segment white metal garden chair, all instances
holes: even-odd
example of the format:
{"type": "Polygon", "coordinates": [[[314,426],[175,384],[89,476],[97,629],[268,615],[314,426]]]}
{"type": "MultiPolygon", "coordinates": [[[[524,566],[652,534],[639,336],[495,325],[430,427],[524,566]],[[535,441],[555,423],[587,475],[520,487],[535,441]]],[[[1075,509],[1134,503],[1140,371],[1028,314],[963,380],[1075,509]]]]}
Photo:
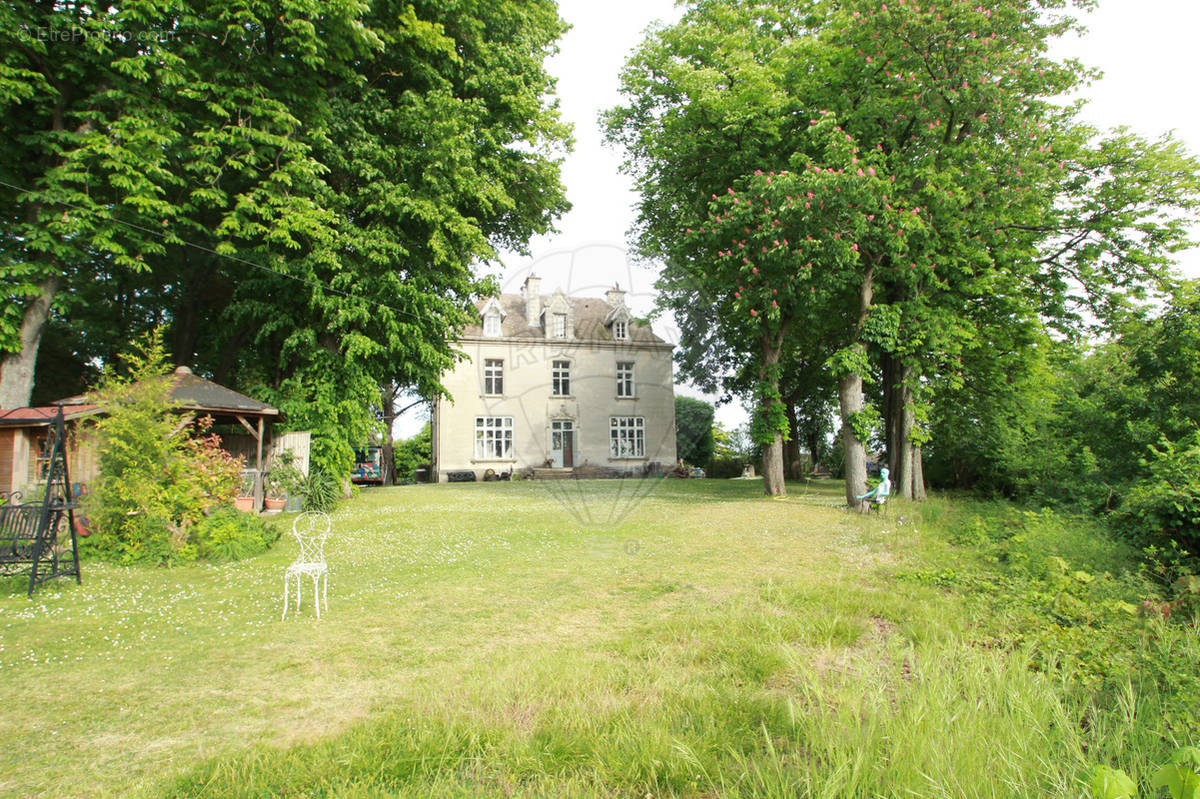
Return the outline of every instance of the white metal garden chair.
{"type": "Polygon", "coordinates": [[[312,578],[314,586],[314,597],[317,618],[320,618],[322,598],[328,610],[327,599],[328,567],[325,561],[324,547],[330,531],[331,523],[328,515],[322,512],[309,511],[301,514],[295,519],[292,526],[293,532],[300,546],[300,553],[297,559],[287,567],[285,574],[285,585],[283,618],[286,619],[291,578],[295,576],[296,586],[296,612],[299,612],[301,600],[301,578],[306,576],[312,578]]]}

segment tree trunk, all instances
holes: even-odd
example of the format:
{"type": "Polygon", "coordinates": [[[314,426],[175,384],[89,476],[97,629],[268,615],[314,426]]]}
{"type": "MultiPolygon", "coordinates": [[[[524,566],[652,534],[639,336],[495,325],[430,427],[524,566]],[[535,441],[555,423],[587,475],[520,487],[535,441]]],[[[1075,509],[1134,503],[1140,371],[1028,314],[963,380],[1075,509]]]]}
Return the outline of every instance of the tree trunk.
{"type": "Polygon", "coordinates": [[[784,478],[784,466],[783,462],[784,450],[783,434],[777,432],[773,440],[764,448],[763,457],[763,467],[764,489],[765,494],[771,496],[782,496],[786,494],[784,478]]]}
{"type": "Polygon", "coordinates": [[[866,457],[864,443],[858,439],[851,422],[853,416],[862,410],[862,377],[857,372],[842,377],[839,381],[839,400],[842,423],[841,433],[844,451],[845,493],[848,506],[853,509],[862,510],[865,505],[856,498],[866,492],[866,457]]]}
{"type": "Polygon", "coordinates": [[[40,285],[40,292],[24,313],[20,330],[20,351],[6,354],[0,361],[0,408],[16,408],[28,406],[32,393],[37,356],[45,326],[55,297],[61,284],[61,276],[55,275],[45,279],[40,285]]]}
{"type": "Polygon", "coordinates": [[[380,392],[383,426],[383,438],[381,450],[381,484],[385,486],[395,485],[395,471],[394,450],[392,429],[397,416],[395,404],[398,392],[397,386],[393,384],[381,384],[380,392]]]}
{"type": "MultiPolygon", "coordinates": [[[[845,490],[848,507],[865,512],[867,505],[857,498],[866,492],[866,456],[864,442],[860,440],[853,429],[852,420],[863,407],[862,390],[863,382],[862,375],[856,371],[839,378],[839,400],[842,423],[842,436],[844,452],[845,490]]],[[[879,258],[875,258],[867,270],[860,286],[860,306],[853,347],[861,351],[865,362],[866,344],[860,337],[872,304],[874,289],[873,277],[879,258]]]]}
{"type": "MultiPolygon", "coordinates": [[[[782,496],[786,494],[784,475],[784,434],[777,431],[763,453],[763,477],[765,494],[771,496],[782,496]]],[[[762,359],[760,370],[760,379],[767,383],[771,391],[770,402],[778,401],[780,380],[778,366],[781,356],[783,339],[786,334],[786,325],[775,335],[764,334],[761,339],[762,359]]],[[[765,411],[767,407],[766,402],[760,402],[759,412],[765,411]]]]}
{"type": "Polygon", "coordinates": [[[785,442],[784,455],[785,459],[784,466],[784,474],[787,479],[797,480],[801,478],[803,469],[800,446],[801,431],[796,410],[795,396],[787,398],[785,406],[788,419],[790,438],[785,442]]]}
{"type": "Polygon", "coordinates": [[[897,495],[904,499],[913,499],[913,450],[911,438],[911,432],[914,421],[911,389],[907,382],[909,375],[907,367],[901,366],[898,370],[899,383],[896,387],[896,404],[898,408],[898,424],[896,432],[896,446],[897,454],[896,461],[895,482],[898,487],[897,495]]]}
{"type": "Polygon", "coordinates": [[[884,407],[885,433],[885,453],[888,467],[895,476],[899,470],[899,446],[898,435],[900,427],[900,405],[897,391],[900,381],[898,373],[899,359],[890,354],[884,354],[881,359],[882,363],[882,380],[884,407]]]}
{"type": "Polygon", "coordinates": [[[807,429],[807,442],[809,449],[811,460],[811,468],[814,472],[818,470],[822,457],[821,453],[823,448],[821,431],[823,429],[817,421],[812,420],[807,429]]]}
{"type": "Polygon", "coordinates": [[[923,501],[927,499],[927,495],[923,475],[922,447],[916,446],[912,448],[912,489],[913,499],[919,501],[923,501]]]}

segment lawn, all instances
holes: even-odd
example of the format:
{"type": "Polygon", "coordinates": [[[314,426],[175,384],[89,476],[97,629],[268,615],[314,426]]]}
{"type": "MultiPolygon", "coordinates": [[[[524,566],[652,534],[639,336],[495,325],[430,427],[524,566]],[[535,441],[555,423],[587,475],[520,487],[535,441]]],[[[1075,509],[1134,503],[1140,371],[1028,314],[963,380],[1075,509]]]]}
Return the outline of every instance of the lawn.
{"type": "MultiPolygon", "coordinates": [[[[0,794],[18,796],[859,796],[1080,796],[1090,765],[1103,761],[1140,775],[1178,740],[1153,728],[1161,697],[1076,684],[1061,667],[1033,668],[1023,632],[1004,636],[1007,611],[964,589],[964,575],[993,568],[974,548],[949,543],[964,513],[941,500],[921,507],[894,504],[888,517],[858,517],[839,509],[840,485],[793,485],[787,499],[765,499],[755,481],[446,484],[368,490],[333,513],[328,612],[315,620],[309,587],[301,614],[281,621],[283,572],[297,548],[286,536],[269,554],[238,563],[151,570],[85,563],[83,586],[57,580],[26,600],[20,580],[0,582],[0,794]]],[[[1120,570],[1122,551],[1103,544],[1065,554],[1120,570]]]]}

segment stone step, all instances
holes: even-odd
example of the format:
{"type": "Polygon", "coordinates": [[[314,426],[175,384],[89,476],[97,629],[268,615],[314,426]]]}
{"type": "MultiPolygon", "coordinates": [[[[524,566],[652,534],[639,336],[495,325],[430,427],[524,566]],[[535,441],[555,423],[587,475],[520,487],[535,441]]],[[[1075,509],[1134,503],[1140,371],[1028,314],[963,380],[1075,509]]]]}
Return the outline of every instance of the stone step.
{"type": "Polygon", "coordinates": [[[559,468],[551,468],[539,467],[533,469],[533,477],[538,480],[569,479],[574,477],[574,469],[569,467],[559,468]]]}

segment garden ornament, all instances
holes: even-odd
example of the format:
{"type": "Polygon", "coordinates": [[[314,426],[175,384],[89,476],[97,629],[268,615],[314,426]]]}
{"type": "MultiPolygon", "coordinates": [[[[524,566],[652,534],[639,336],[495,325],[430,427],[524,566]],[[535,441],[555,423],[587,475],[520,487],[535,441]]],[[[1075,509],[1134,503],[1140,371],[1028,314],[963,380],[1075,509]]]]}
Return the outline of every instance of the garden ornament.
{"type": "Polygon", "coordinates": [[[881,469],[881,482],[873,489],[862,495],[856,497],[856,499],[861,500],[869,499],[878,504],[883,504],[890,494],[891,486],[889,475],[890,473],[888,468],[885,467],[881,469]]]}

